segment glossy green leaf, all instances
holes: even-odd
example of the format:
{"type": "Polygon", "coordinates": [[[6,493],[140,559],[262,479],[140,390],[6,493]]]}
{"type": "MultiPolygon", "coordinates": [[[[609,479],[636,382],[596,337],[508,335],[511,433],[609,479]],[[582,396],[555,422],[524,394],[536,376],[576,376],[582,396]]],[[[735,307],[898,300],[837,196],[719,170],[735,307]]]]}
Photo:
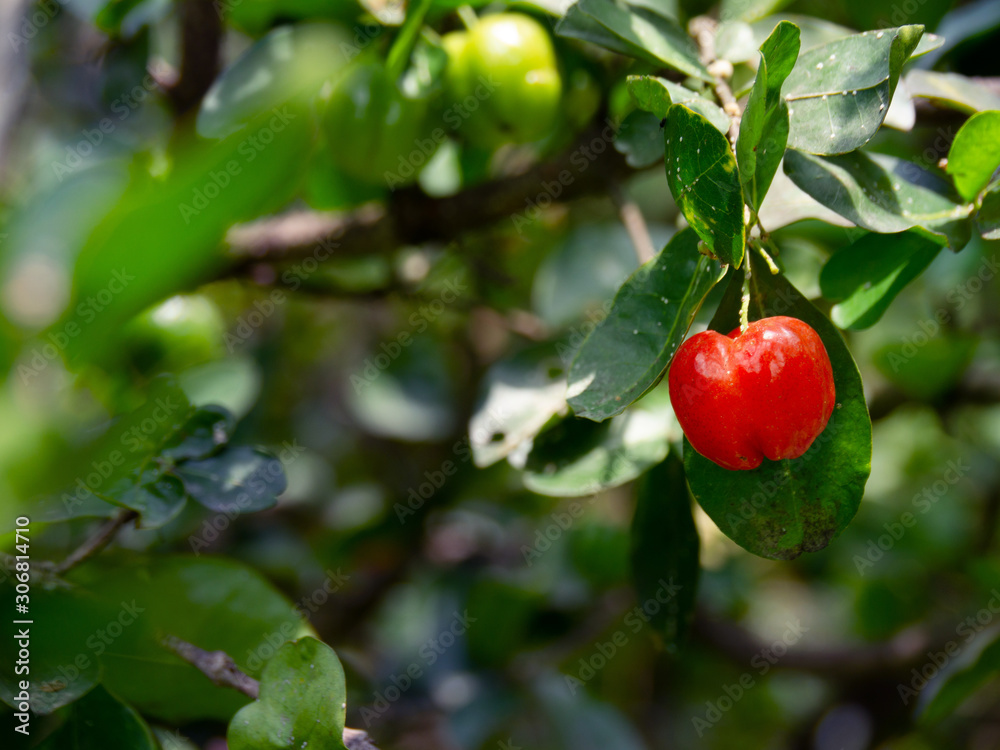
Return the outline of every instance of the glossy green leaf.
{"type": "Polygon", "coordinates": [[[709,82],[713,79],[700,60],[698,50],[690,36],[672,19],[646,6],[630,6],[607,0],[579,0],[558,24],[557,33],[563,36],[582,39],[607,47],[615,51],[657,64],[662,64],[686,74],[709,82]]]}
{"type": "Polygon", "coordinates": [[[991,110],[975,114],[965,122],[956,135],[949,151],[946,170],[952,177],[959,193],[966,201],[972,201],[987,186],[996,170],[1000,165],[1000,111],[991,110]]]}
{"type": "Polygon", "coordinates": [[[792,0],[722,0],[720,8],[720,16],[723,21],[738,19],[747,22],[753,22],[789,4],[792,0]]]}
{"type": "Polygon", "coordinates": [[[1000,239],[1000,180],[996,180],[989,186],[983,196],[980,207],[975,217],[977,228],[983,238],[993,240],[1000,239]]]}
{"type": "Polygon", "coordinates": [[[739,267],[744,255],[745,235],[743,197],[736,160],[726,137],[700,115],[683,105],[674,104],[669,109],[665,131],[666,172],[668,184],[674,199],[687,221],[710,251],[724,263],[739,267]]]}
{"type": "Polygon", "coordinates": [[[159,750],[160,747],[148,725],[133,708],[119,700],[100,685],[72,705],[65,722],[39,745],[39,750],[159,750]]]}
{"type": "Polygon", "coordinates": [[[259,700],[242,708],[231,720],[226,739],[231,750],[300,750],[305,747],[314,750],[346,750],[342,738],[345,723],[346,691],[344,671],[333,649],[314,638],[304,638],[284,644],[268,662],[261,677],[259,700]]]}
{"type": "Polygon", "coordinates": [[[853,151],[869,141],[884,120],[903,65],[916,47],[923,32],[923,26],[913,25],[863,33],[833,41],[803,53],[785,82],[783,90],[790,116],[789,147],[818,154],[839,154],[853,151]]]}
{"type": "Polygon", "coordinates": [[[692,513],[692,508],[681,460],[671,454],[666,460],[645,475],[639,485],[631,531],[631,553],[632,573],[639,603],[656,601],[663,605],[650,614],[654,627],[670,651],[675,652],[684,639],[693,619],[699,573],[699,538],[692,513]]]}
{"type": "Polygon", "coordinates": [[[927,99],[936,105],[964,112],[975,112],[1000,109],[1000,96],[993,90],[963,75],[918,69],[909,72],[905,78],[905,83],[912,97],[927,99]]]}
{"type": "Polygon", "coordinates": [[[757,70],[757,75],[741,120],[736,150],[740,178],[746,200],[755,211],[760,207],[783,156],[789,132],[788,110],[780,95],[782,84],[792,70],[799,53],[799,32],[797,27],[788,22],[780,22],[761,46],[761,60],[757,70]]]}
{"type": "Polygon", "coordinates": [[[566,409],[566,367],[553,345],[541,345],[517,353],[494,364],[485,376],[475,410],[469,422],[469,438],[475,464],[480,467],[492,465],[535,436],[554,415],[566,409]]]}
{"type": "MultiPolygon", "coordinates": [[[[103,684],[144,713],[172,723],[201,718],[228,720],[249,699],[234,690],[213,685],[198,669],[171,653],[161,642],[167,636],[174,636],[208,650],[221,650],[231,655],[240,669],[255,677],[282,643],[312,632],[299,612],[254,570],[234,561],[211,557],[161,556],[148,562],[134,559],[102,559],[72,571],[71,578],[91,604],[105,636],[94,637],[97,628],[87,629],[88,647],[83,653],[103,664],[103,684]]],[[[228,525],[210,518],[187,541],[194,552],[201,552],[228,525]]]]}
{"type": "MultiPolygon", "coordinates": [[[[782,314],[801,319],[815,329],[824,342],[833,367],[837,404],[826,428],[802,457],[774,462],[766,459],[756,470],[728,471],[697,453],[685,440],[684,460],[690,492],[723,533],[750,552],[766,558],[789,559],[826,547],[851,521],[859,507],[871,466],[871,425],[858,368],[838,330],[781,275],[772,276],[765,265],[752,256],[750,319],[782,314]]],[[[743,273],[735,273],[710,328],[726,333],[738,325],[743,273]]]]}
{"type": "Polygon", "coordinates": [[[178,516],[185,506],[187,499],[184,486],[175,476],[161,475],[156,469],[148,469],[140,474],[136,479],[127,481],[124,485],[112,486],[108,488],[108,497],[116,504],[138,512],[140,516],[138,525],[142,528],[157,528],[164,525],[178,516]]]}
{"type": "Polygon", "coordinates": [[[1000,637],[995,632],[992,636],[984,634],[982,638],[990,638],[970,663],[952,661],[944,667],[944,672],[921,693],[918,705],[918,718],[922,724],[933,724],[953,716],[963,703],[977,692],[1000,673],[1000,637]]]}
{"type": "Polygon", "coordinates": [[[221,406],[209,405],[197,409],[189,417],[185,423],[164,445],[159,454],[165,458],[176,461],[205,458],[218,451],[229,442],[235,423],[235,418],[228,410],[221,406]]]}
{"type": "Polygon", "coordinates": [[[133,182],[124,196],[91,234],[78,259],[74,274],[73,296],[66,319],[56,324],[57,331],[76,330],[65,351],[73,366],[86,362],[102,362],[112,354],[120,325],[156,301],[212,277],[227,262],[220,248],[226,230],[234,223],[280,207],[282,201],[291,195],[303,170],[312,139],[309,114],[290,105],[262,115],[238,133],[211,145],[199,143],[179,150],[172,173],[162,180],[153,180],[137,166],[133,182]]]}
{"type": "Polygon", "coordinates": [[[725,135],[730,127],[730,118],[724,111],[711,101],[688,88],[659,77],[642,75],[644,76],[628,76],[627,87],[633,99],[640,108],[655,115],[660,120],[666,118],[670,106],[674,103],[683,105],[703,116],[725,135]]]}
{"type": "Polygon", "coordinates": [[[183,481],[185,489],[192,498],[211,510],[230,513],[249,513],[272,507],[277,503],[277,497],[286,489],[286,479],[281,460],[261,449],[241,446],[202,460],[184,462],[175,469],[176,475],[183,481]]]}
{"type": "Polygon", "coordinates": [[[600,423],[574,417],[564,419],[538,436],[528,457],[522,479],[529,489],[540,494],[561,497],[577,497],[590,495],[635,479],[649,468],[661,462],[667,454],[670,440],[679,438],[679,431],[664,392],[660,391],[651,394],[623,414],[600,423]]]}
{"type": "Polygon", "coordinates": [[[817,156],[789,149],[785,155],[784,170],[796,185],[816,200],[864,229],[880,233],[895,233],[917,228],[945,238],[952,250],[960,250],[969,240],[971,232],[968,217],[974,207],[962,204],[949,184],[911,162],[881,154],[854,153],[837,156],[817,156]]]}
{"type": "Polygon", "coordinates": [[[921,274],[939,253],[941,244],[912,231],[890,235],[866,234],[851,245],[838,251],[824,266],[820,275],[820,284],[824,298],[840,302],[831,309],[831,318],[840,328],[861,330],[875,324],[902,289],[921,274]]]}
{"type": "Polygon", "coordinates": [[[658,256],[645,264],[624,283],[616,296],[610,311],[584,342],[570,368],[568,394],[569,404],[577,415],[598,422],[618,414],[652,388],[660,381],[706,295],[725,273],[725,268],[697,251],[698,239],[694,231],[687,229],[677,234],[658,256]]]}
{"type": "Polygon", "coordinates": [[[663,158],[664,151],[660,118],[648,112],[636,110],[627,115],[615,138],[614,145],[616,150],[625,155],[628,165],[637,169],[645,168],[657,163],[663,158]]]}

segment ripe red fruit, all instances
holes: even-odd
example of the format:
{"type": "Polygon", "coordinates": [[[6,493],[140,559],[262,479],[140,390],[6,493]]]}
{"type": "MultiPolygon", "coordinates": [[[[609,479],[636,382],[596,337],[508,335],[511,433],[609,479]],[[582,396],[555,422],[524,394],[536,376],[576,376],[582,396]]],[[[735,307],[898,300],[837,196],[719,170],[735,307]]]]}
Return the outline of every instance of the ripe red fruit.
{"type": "Polygon", "coordinates": [[[772,460],[801,457],[826,426],[836,403],[832,367],[826,350],[817,332],[802,320],[778,315],[752,322],[741,336],[738,327],[727,336],[713,331],[701,332],[681,344],[669,371],[669,391],[675,414],[690,443],[699,453],[726,469],[747,470],[759,467],[764,456],[772,460]]]}

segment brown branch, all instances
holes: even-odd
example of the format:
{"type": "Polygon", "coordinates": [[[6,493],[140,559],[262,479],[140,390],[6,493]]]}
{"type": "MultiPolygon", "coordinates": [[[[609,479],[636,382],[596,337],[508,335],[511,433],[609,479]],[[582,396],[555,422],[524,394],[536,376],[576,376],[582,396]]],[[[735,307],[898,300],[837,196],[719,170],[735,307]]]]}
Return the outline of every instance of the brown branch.
{"type": "Polygon", "coordinates": [[[111,542],[121,528],[130,522],[138,518],[138,512],[123,509],[113,518],[107,521],[96,534],[73,552],[64,560],[52,569],[55,574],[61,575],[99,552],[111,542]]]}
{"type": "Polygon", "coordinates": [[[615,131],[610,127],[598,125],[580,136],[574,147],[546,162],[538,164],[521,173],[474,186],[455,195],[442,198],[429,198],[416,188],[401,189],[394,193],[386,206],[372,204],[345,214],[300,211],[239,226],[231,230],[227,239],[234,260],[223,276],[245,275],[248,266],[263,262],[293,261],[313,257],[351,257],[392,253],[399,247],[432,241],[447,242],[502,221],[510,221],[509,227],[517,231],[537,220],[541,209],[549,204],[607,192],[609,182],[628,176],[631,171],[624,159],[610,144],[615,131]]]}
{"type": "MultiPolygon", "coordinates": [[[[222,651],[207,651],[173,636],[168,636],[162,643],[180,657],[197,668],[217,685],[234,689],[255,700],[259,699],[260,691],[260,682],[241,671],[229,654],[222,651]]],[[[364,731],[345,727],[343,731],[343,742],[349,750],[378,750],[364,731]]]]}
{"type": "Polygon", "coordinates": [[[176,115],[184,115],[197,107],[217,76],[219,69],[224,26],[222,17],[213,0],[178,0],[181,53],[180,67],[175,79],[166,90],[176,115]]]}
{"type": "Polygon", "coordinates": [[[715,37],[718,26],[715,20],[706,16],[697,16],[689,21],[689,32],[698,45],[702,61],[714,79],[714,89],[723,109],[730,117],[730,125],[727,136],[734,148],[738,137],[742,111],[727,80],[733,75],[733,65],[727,61],[716,58],[715,37]]]}
{"type": "Polygon", "coordinates": [[[637,203],[626,195],[618,183],[611,183],[610,188],[610,194],[618,210],[622,222],[626,229],[634,248],[640,264],[644,264],[655,257],[656,251],[642,212],[637,203]]]}

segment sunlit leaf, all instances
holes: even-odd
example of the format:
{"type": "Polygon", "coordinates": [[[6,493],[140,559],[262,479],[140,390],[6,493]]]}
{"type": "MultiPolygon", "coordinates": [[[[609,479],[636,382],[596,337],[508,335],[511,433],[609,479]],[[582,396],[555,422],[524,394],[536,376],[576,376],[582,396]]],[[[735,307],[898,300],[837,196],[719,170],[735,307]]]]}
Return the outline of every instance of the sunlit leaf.
{"type": "Polygon", "coordinates": [[[959,193],[966,201],[971,201],[986,187],[1000,163],[1000,111],[984,111],[974,115],[965,122],[956,135],[949,151],[946,170],[952,177],[959,193]]]}

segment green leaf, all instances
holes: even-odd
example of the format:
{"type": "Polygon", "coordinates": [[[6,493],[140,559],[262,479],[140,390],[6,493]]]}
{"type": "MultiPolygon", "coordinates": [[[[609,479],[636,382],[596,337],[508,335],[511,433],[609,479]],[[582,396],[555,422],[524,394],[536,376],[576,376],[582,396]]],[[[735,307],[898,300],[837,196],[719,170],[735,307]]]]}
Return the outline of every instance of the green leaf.
{"type": "Polygon", "coordinates": [[[790,117],[789,147],[818,154],[839,154],[852,151],[869,142],[884,120],[903,65],[915,48],[923,32],[923,26],[913,25],[854,35],[833,41],[803,53],[786,81],[783,89],[790,117]]]}
{"type": "Polygon", "coordinates": [[[908,73],[905,79],[906,86],[912,97],[926,99],[939,106],[969,113],[988,110],[1000,110],[1000,96],[995,91],[960,74],[931,71],[918,69],[908,73]]]}
{"type": "Polygon", "coordinates": [[[639,603],[656,601],[664,605],[650,615],[652,623],[670,651],[675,652],[686,636],[693,618],[699,574],[699,540],[681,460],[672,454],[666,460],[646,474],[638,488],[635,512],[631,529],[632,548],[631,553],[632,571],[639,603]],[[663,604],[664,593],[670,598],[663,604]]]}
{"type": "Polygon", "coordinates": [[[286,479],[281,461],[269,453],[257,448],[240,446],[203,460],[188,461],[176,467],[175,472],[192,498],[211,510],[229,513],[250,513],[273,507],[277,502],[277,497],[286,489],[286,479]]]}
{"type": "Polygon", "coordinates": [[[729,21],[737,19],[747,22],[753,22],[776,11],[789,4],[792,0],[722,0],[720,11],[720,18],[724,21],[729,21]]]}
{"type": "Polygon", "coordinates": [[[660,119],[651,113],[639,110],[635,110],[627,115],[614,140],[615,149],[626,156],[626,161],[629,166],[638,169],[649,167],[661,160],[664,152],[660,119]]]}
{"type": "Polygon", "coordinates": [[[990,111],[975,114],[964,123],[954,138],[949,152],[946,170],[952,177],[959,193],[966,201],[972,201],[986,187],[1000,163],[1000,111],[990,111]]]}
{"type": "Polygon", "coordinates": [[[694,231],[687,229],[677,234],[657,257],[643,265],[621,287],[606,318],[599,323],[582,345],[570,368],[568,394],[569,403],[576,415],[600,422],[618,414],[659,383],[706,295],[725,274],[725,269],[697,251],[698,238],[694,231]]]}
{"type": "Polygon", "coordinates": [[[983,196],[981,204],[975,218],[978,230],[983,238],[993,240],[1000,239],[1000,178],[989,186],[983,196]]]}
{"type": "Polygon", "coordinates": [[[877,233],[896,233],[917,227],[932,235],[944,237],[953,250],[960,250],[970,239],[970,222],[966,220],[974,207],[962,204],[949,184],[911,162],[881,154],[854,153],[837,156],[817,156],[790,149],[785,154],[784,170],[796,185],[819,202],[863,228],[877,233]]]}
{"type": "MultiPolygon", "coordinates": [[[[691,493],[723,533],[750,552],[770,559],[793,559],[802,553],[825,548],[849,523],[857,512],[871,467],[871,427],[858,368],[837,328],[780,275],[771,276],[766,266],[752,255],[750,319],[781,315],[799,318],[815,329],[823,341],[832,363],[836,393],[836,407],[826,428],[802,457],[774,462],[766,459],[758,469],[743,471],[728,471],[700,455],[685,440],[684,457],[687,478],[691,493]]],[[[726,333],[738,325],[743,273],[735,273],[710,328],[726,333]]]]}
{"type": "Polygon", "coordinates": [[[116,504],[135,511],[140,514],[139,527],[148,529],[159,528],[177,517],[186,505],[187,496],[183,484],[176,477],[160,474],[157,469],[145,470],[136,480],[127,480],[122,484],[110,486],[107,495],[116,504]]]}
{"type": "Polygon", "coordinates": [[[224,407],[213,405],[208,405],[195,410],[184,424],[164,445],[160,453],[165,458],[175,461],[205,458],[218,451],[230,441],[236,418],[224,407]]]}
{"type": "Polygon", "coordinates": [[[496,363],[490,369],[484,379],[477,405],[469,423],[470,443],[475,464],[480,467],[492,465],[535,436],[553,416],[566,408],[566,378],[565,367],[553,346],[547,344],[526,349],[496,363]]]}
{"type": "Polygon", "coordinates": [[[799,30],[793,23],[780,22],[761,47],[761,59],[756,78],[741,121],[736,149],[740,178],[748,204],[756,211],[760,207],[783,156],[789,132],[789,125],[787,107],[780,97],[781,85],[793,68],[799,52],[799,30]]]}
{"type": "Polygon", "coordinates": [[[921,274],[939,253],[941,247],[939,243],[913,232],[887,235],[867,234],[849,246],[839,251],[825,264],[820,275],[820,284],[824,298],[840,302],[831,309],[831,318],[841,328],[857,330],[867,328],[875,324],[902,289],[921,274]]]}
{"type": "Polygon", "coordinates": [[[710,83],[713,79],[701,62],[697,48],[690,36],[672,19],[645,6],[631,6],[607,0],[579,0],[560,21],[555,32],[562,36],[581,39],[601,45],[619,53],[628,55],[656,64],[661,64],[710,83]]]}
{"type": "Polygon", "coordinates": [[[290,105],[273,114],[269,111],[229,138],[210,145],[201,143],[181,149],[176,155],[172,174],[161,180],[154,180],[137,165],[134,178],[124,196],[91,234],[78,259],[74,273],[73,295],[66,318],[55,325],[55,331],[76,330],[79,334],[70,339],[65,353],[74,367],[84,362],[102,362],[113,355],[120,325],[152,303],[213,277],[227,262],[220,248],[226,231],[232,224],[280,207],[295,188],[306,163],[312,139],[310,113],[290,105]]]}
{"type": "MultiPolygon", "coordinates": [[[[29,683],[30,708],[35,714],[46,715],[79,699],[93,689],[101,678],[101,665],[92,644],[101,644],[96,640],[87,641],[100,629],[107,626],[109,619],[83,592],[63,589],[51,589],[35,582],[29,595],[31,648],[29,683]]],[[[13,707],[15,696],[20,692],[19,681],[26,678],[15,673],[18,649],[7,647],[0,648],[0,700],[13,707]]],[[[14,577],[10,576],[0,586],[0,598],[9,604],[12,612],[16,594],[14,577]]],[[[15,625],[11,616],[4,618],[0,633],[6,644],[13,644],[15,635],[23,625],[15,625]]]]}
{"type": "Polygon", "coordinates": [[[261,680],[259,700],[241,709],[230,722],[226,740],[231,750],[299,750],[307,747],[313,750],[346,750],[342,738],[345,723],[346,689],[344,671],[333,649],[314,638],[305,638],[283,645],[266,665],[261,680]]]}
{"type": "Polygon", "coordinates": [[[738,268],[743,259],[745,240],[743,197],[736,160],[726,138],[702,116],[683,105],[673,103],[668,113],[665,131],[666,171],[668,184],[675,201],[688,222],[711,252],[723,262],[738,268]]]}
{"type": "Polygon", "coordinates": [[[39,746],[39,750],[159,750],[159,745],[147,724],[133,708],[119,700],[100,685],[72,705],[65,722],[39,746]]]}
{"type": "Polygon", "coordinates": [[[963,660],[946,665],[942,674],[925,689],[925,693],[921,693],[918,709],[918,717],[921,724],[933,724],[954,715],[961,705],[969,698],[977,692],[1000,672],[1000,636],[994,634],[985,638],[991,638],[970,663],[963,660]]]}
{"type": "MultiPolygon", "coordinates": [[[[147,715],[177,724],[200,718],[227,720],[249,699],[236,691],[214,685],[199,670],[162,646],[165,636],[174,636],[208,650],[221,650],[231,655],[241,670],[256,678],[280,644],[312,632],[299,611],[256,572],[236,561],[211,557],[163,556],[149,560],[106,557],[73,570],[69,577],[86,599],[94,626],[74,625],[74,630],[85,630],[86,648],[78,652],[103,665],[103,685],[147,715]],[[99,628],[107,634],[104,639],[93,637],[99,628]]],[[[207,521],[187,542],[198,553],[229,524],[207,521]]]]}
{"type": "Polygon", "coordinates": [[[731,121],[729,116],[719,107],[704,97],[688,88],[659,77],[642,75],[644,76],[627,76],[627,87],[638,107],[653,114],[660,120],[666,118],[671,104],[683,104],[693,111],[703,116],[725,135],[728,131],[731,121]]]}
{"type": "Polygon", "coordinates": [[[663,460],[667,454],[670,440],[680,436],[665,391],[652,393],[625,413],[600,423],[573,417],[564,419],[537,437],[526,462],[523,480],[528,489],[540,494],[558,497],[581,497],[629,482],[663,460]]]}

